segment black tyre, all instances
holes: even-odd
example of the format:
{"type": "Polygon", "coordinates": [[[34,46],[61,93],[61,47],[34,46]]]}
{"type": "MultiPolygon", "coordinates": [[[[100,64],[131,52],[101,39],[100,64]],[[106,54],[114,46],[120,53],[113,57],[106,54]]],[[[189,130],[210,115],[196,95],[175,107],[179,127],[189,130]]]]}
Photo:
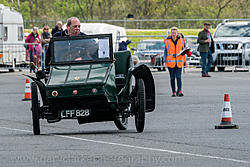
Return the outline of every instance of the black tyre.
{"type": "Polygon", "coordinates": [[[135,115],[135,124],[137,132],[143,132],[144,128],[145,121],[145,117],[146,101],[145,88],[144,81],[142,79],[138,79],[138,88],[136,100],[135,115]]]}
{"type": "Polygon", "coordinates": [[[217,67],[218,71],[223,72],[225,71],[225,67],[217,67]]]}
{"type": "Polygon", "coordinates": [[[37,86],[33,81],[31,84],[31,88],[32,104],[32,111],[33,127],[33,131],[34,135],[39,135],[40,133],[40,127],[39,118],[40,120],[39,111],[39,106],[40,108],[38,100],[37,86]]]}
{"type": "Polygon", "coordinates": [[[119,130],[126,130],[128,126],[128,118],[122,117],[121,118],[117,118],[114,122],[116,126],[119,130]]]}
{"type": "Polygon", "coordinates": [[[209,72],[214,72],[215,70],[215,66],[214,66],[210,68],[209,72]]]}
{"type": "Polygon", "coordinates": [[[9,69],[9,72],[15,72],[15,70],[13,69],[9,69]]]}

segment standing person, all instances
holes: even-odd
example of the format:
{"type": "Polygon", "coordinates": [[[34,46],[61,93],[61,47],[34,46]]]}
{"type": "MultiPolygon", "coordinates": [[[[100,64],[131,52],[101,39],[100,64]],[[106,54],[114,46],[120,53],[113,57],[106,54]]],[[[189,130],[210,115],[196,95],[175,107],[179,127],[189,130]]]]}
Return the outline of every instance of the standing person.
{"type": "MultiPolygon", "coordinates": [[[[178,54],[184,49],[184,45],[185,45],[184,41],[178,34],[178,30],[176,27],[172,27],[171,30],[171,35],[164,40],[165,45],[164,56],[165,64],[168,68],[170,76],[170,81],[172,92],[172,97],[178,96],[181,97],[185,95],[182,92],[182,82],[181,78],[182,68],[184,64],[185,57],[185,53],[184,53],[181,55],[178,54]],[[177,80],[177,93],[176,91],[175,80],[177,80]]],[[[188,56],[190,56],[190,50],[188,53],[188,56]]]]}
{"type": "MultiPolygon", "coordinates": [[[[36,43],[40,43],[40,38],[38,32],[38,27],[33,27],[33,31],[29,34],[25,40],[25,43],[28,43],[27,48],[28,46],[30,61],[30,63],[34,63],[33,53],[33,49],[32,45],[33,47],[32,43],[34,43],[36,38],[38,39],[38,42],[36,43]]],[[[30,72],[32,72],[32,68],[30,68],[30,72]]]]}
{"type": "Polygon", "coordinates": [[[211,66],[213,62],[212,52],[213,54],[214,52],[214,42],[211,33],[209,32],[210,26],[212,24],[208,23],[204,23],[204,27],[202,31],[200,33],[199,31],[197,43],[199,43],[198,50],[200,53],[200,54],[202,61],[202,77],[211,77],[208,73],[210,70],[211,66]]]}
{"type": "Polygon", "coordinates": [[[41,51],[41,47],[39,43],[38,44],[39,40],[38,38],[35,38],[33,45],[32,43],[33,53],[34,63],[37,70],[40,66],[40,59],[41,55],[40,57],[41,51]]]}
{"type": "Polygon", "coordinates": [[[49,26],[45,25],[44,24],[43,31],[41,34],[42,51],[41,64],[43,70],[45,67],[45,57],[48,47],[50,41],[51,35],[49,32],[49,26]]]}
{"type": "Polygon", "coordinates": [[[54,29],[53,27],[51,34],[52,32],[52,37],[55,33],[59,32],[62,32],[63,31],[62,26],[62,21],[57,21],[57,23],[55,27],[54,29]]]}
{"type": "MultiPolygon", "coordinates": [[[[57,37],[70,36],[68,37],[72,36],[85,35],[87,35],[81,32],[80,31],[80,20],[76,17],[70,17],[67,21],[66,30],[62,31],[60,31],[54,34],[53,37],[53,38],[57,37]]],[[[46,55],[46,58],[45,63],[47,70],[48,68],[51,60],[50,49],[50,44],[46,55]]]]}

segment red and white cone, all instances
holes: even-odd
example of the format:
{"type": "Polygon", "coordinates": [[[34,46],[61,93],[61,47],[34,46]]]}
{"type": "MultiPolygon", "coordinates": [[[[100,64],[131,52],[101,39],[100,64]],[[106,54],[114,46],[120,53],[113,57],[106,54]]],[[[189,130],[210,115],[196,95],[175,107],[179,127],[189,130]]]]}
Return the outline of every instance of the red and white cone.
{"type": "Polygon", "coordinates": [[[21,99],[24,101],[31,100],[31,88],[30,84],[29,79],[26,79],[25,89],[24,98],[25,99],[21,99]]]}
{"type": "Polygon", "coordinates": [[[216,125],[215,128],[216,129],[237,129],[239,128],[238,125],[232,124],[232,114],[231,107],[230,103],[229,94],[225,94],[224,96],[224,100],[223,107],[221,115],[221,121],[220,125],[216,125]]]}

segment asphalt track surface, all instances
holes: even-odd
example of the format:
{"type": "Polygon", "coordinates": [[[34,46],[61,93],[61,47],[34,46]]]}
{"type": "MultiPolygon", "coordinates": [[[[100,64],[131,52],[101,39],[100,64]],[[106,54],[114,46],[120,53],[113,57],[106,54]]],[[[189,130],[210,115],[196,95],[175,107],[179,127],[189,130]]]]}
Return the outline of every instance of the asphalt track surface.
{"type": "Polygon", "coordinates": [[[211,73],[212,78],[201,78],[199,70],[187,70],[183,75],[183,87],[184,97],[171,97],[168,72],[157,72],[153,71],[156,87],[157,97],[157,103],[156,110],[152,113],[146,114],[146,123],[144,133],[137,133],[135,129],[134,118],[129,118],[129,128],[125,131],[119,131],[112,122],[94,123],[78,125],[77,121],[73,120],[64,120],[54,124],[50,124],[45,120],[41,120],[41,135],[35,137],[32,132],[32,123],[30,108],[31,106],[30,101],[24,102],[20,100],[24,97],[25,81],[25,77],[21,75],[24,72],[6,73],[0,73],[0,166],[94,166],[151,166],[196,167],[194,166],[211,167],[250,166],[250,100],[249,96],[250,90],[250,72],[217,72],[211,73]],[[233,115],[233,123],[239,125],[239,129],[215,130],[214,126],[219,124],[223,101],[223,97],[225,93],[229,93],[230,97],[233,115]]]}

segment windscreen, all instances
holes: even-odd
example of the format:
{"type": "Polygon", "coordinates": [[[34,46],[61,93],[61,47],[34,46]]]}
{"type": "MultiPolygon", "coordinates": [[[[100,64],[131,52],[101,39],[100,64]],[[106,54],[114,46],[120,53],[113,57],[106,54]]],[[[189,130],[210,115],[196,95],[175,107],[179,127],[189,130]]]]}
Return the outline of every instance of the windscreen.
{"type": "Polygon", "coordinates": [[[54,55],[54,62],[57,63],[67,62],[88,61],[109,60],[110,60],[110,45],[108,36],[103,38],[88,38],[80,39],[66,40],[62,40],[54,41],[54,51],[53,49],[54,55]]]}
{"type": "Polygon", "coordinates": [[[223,25],[219,27],[215,33],[214,37],[250,37],[250,24],[246,25],[239,25],[235,26],[223,25]]]}
{"type": "Polygon", "coordinates": [[[137,50],[164,50],[164,41],[149,41],[145,42],[147,41],[143,41],[139,43],[137,48],[139,49],[137,50]]]}
{"type": "Polygon", "coordinates": [[[185,40],[186,47],[188,47],[192,49],[195,49],[196,50],[198,46],[197,39],[197,37],[186,37],[185,40]]]}

